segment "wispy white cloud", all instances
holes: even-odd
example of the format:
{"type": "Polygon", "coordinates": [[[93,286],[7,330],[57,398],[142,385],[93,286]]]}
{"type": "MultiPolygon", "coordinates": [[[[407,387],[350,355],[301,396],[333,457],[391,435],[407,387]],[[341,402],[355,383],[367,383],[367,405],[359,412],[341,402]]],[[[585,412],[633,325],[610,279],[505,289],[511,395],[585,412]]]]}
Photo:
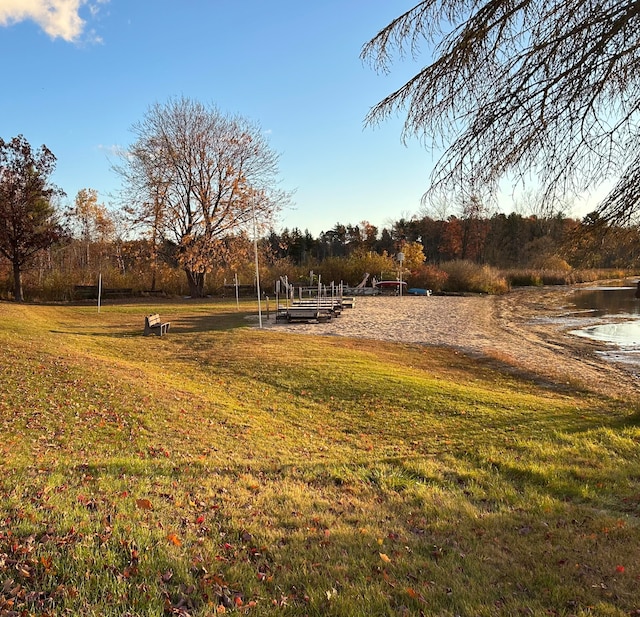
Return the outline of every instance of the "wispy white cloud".
{"type": "Polygon", "coordinates": [[[104,42],[103,38],[99,35],[98,35],[96,31],[92,29],[87,34],[87,40],[92,43],[95,44],[103,44],[104,42]]]}
{"type": "Polygon", "coordinates": [[[104,152],[109,156],[120,156],[127,151],[125,148],[119,145],[115,144],[108,145],[104,144],[98,144],[97,147],[98,150],[104,152]]]}
{"type": "MultiPolygon", "coordinates": [[[[82,6],[87,5],[91,16],[95,16],[99,10],[99,5],[104,4],[109,0],[0,0],[0,26],[9,26],[15,23],[27,20],[33,20],[52,38],[59,38],[71,42],[77,41],[83,33],[86,23],[80,16],[79,10],[82,6]]],[[[97,37],[92,37],[94,41],[97,37]]]]}

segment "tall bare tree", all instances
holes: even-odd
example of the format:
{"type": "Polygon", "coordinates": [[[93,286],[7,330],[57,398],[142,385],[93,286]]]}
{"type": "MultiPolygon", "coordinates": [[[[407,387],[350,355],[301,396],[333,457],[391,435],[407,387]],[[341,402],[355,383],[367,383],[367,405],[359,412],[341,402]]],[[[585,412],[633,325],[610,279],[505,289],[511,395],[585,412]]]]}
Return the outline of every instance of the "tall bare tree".
{"type": "Polygon", "coordinates": [[[24,136],[20,135],[7,142],[0,138],[0,254],[11,262],[13,270],[15,301],[23,302],[22,274],[23,270],[37,253],[51,246],[60,236],[60,230],[53,201],[55,197],[64,193],[48,181],[54,170],[56,158],[45,145],[34,151],[24,136]]]}
{"type": "Polygon", "coordinates": [[[180,98],[150,107],[142,121],[132,126],[136,141],[122,156],[123,164],[115,169],[125,177],[128,196],[136,201],[139,219],[146,222],[154,241],[165,239],[176,244],[178,260],[187,277],[191,295],[200,298],[204,292],[205,276],[214,264],[221,246],[220,239],[252,225],[254,218],[259,222],[269,221],[287,199],[287,193],[278,189],[278,156],[270,149],[263,133],[258,126],[241,117],[222,114],[218,109],[186,98],[180,98]]]}
{"type": "Polygon", "coordinates": [[[417,58],[423,45],[433,51],[429,62],[417,75],[370,110],[368,123],[380,122],[400,109],[407,109],[403,137],[418,136],[433,146],[447,147],[433,172],[430,195],[468,187],[475,192],[484,187],[495,194],[501,177],[526,178],[534,171],[548,204],[595,187],[606,179],[619,179],[618,185],[603,203],[605,212],[620,219],[628,218],[636,211],[640,197],[640,147],[638,122],[640,110],[640,2],[636,0],[424,0],[391,22],[363,47],[362,56],[379,70],[388,72],[396,54],[417,58]]]}

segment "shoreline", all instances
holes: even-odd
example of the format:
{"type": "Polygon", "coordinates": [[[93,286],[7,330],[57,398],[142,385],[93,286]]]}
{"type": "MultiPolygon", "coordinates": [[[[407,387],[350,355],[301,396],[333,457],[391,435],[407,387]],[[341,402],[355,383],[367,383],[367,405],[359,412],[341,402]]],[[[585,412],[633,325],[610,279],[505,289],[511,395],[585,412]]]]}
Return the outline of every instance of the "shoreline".
{"type": "Polygon", "coordinates": [[[519,288],[501,296],[369,296],[356,297],[354,309],[345,309],[340,316],[325,323],[276,323],[273,315],[268,319],[263,318],[263,327],[288,332],[321,336],[340,336],[451,348],[470,356],[488,361],[501,369],[557,387],[587,390],[615,397],[635,395],[640,384],[637,372],[640,368],[622,360],[616,361],[614,353],[614,346],[571,334],[570,330],[588,326],[599,321],[583,317],[570,319],[570,314],[576,312],[570,305],[569,297],[575,287],[519,288]]]}

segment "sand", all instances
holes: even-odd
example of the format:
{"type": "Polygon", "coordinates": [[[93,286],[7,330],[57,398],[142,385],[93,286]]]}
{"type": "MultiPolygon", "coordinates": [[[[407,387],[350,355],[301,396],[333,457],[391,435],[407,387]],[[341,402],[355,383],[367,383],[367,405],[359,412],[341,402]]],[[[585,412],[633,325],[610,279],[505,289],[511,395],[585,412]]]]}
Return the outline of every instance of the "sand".
{"type": "Polygon", "coordinates": [[[341,316],[326,323],[276,323],[273,315],[263,318],[263,326],[283,331],[325,336],[341,336],[454,348],[462,353],[491,362],[501,368],[547,384],[555,388],[582,389],[612,395],[634,395],[640,385],[633,365],[615,361],[615,354],[605,354],[612,349],[608,345],[570,334],[573,329],[594,323],[596,319],[577,318],[569,302],[571,288],[519,289],[503,296],[463,296],[397,297],[393,296],[357,297],[354,308],[344,310],[341,316]]]}

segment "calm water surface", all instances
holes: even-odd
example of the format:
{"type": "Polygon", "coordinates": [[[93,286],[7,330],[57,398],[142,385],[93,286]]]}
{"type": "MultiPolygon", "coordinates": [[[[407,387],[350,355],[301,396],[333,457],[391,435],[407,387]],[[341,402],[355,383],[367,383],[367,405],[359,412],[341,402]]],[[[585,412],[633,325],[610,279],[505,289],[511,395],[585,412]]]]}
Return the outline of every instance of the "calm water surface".
{"type": "Polygon", "coordinates": [[[640,300],[635,298],[636,284],[630,284],[626,284],[618,286],[613,286],[586,288],[576,291],[571,298],[572,304],[577,308],[584,311],[588,311],[590,316],[598,317],[610,315],[618,315],[625,314],[640,317],[640,300]]]}
{"type": "Polygon", "coordinates": [[[631,355],[635,361],[640,361],[640,300],[635,297],[637,286],[637,280],[628,280],[616,286],[604,286],[581,289],[572,295],[571,302],[576,309],[575,316],[587,318],[598,318],[598,323],[574,330],[570,333],[575,335],[613,344],[631,355]]]}

